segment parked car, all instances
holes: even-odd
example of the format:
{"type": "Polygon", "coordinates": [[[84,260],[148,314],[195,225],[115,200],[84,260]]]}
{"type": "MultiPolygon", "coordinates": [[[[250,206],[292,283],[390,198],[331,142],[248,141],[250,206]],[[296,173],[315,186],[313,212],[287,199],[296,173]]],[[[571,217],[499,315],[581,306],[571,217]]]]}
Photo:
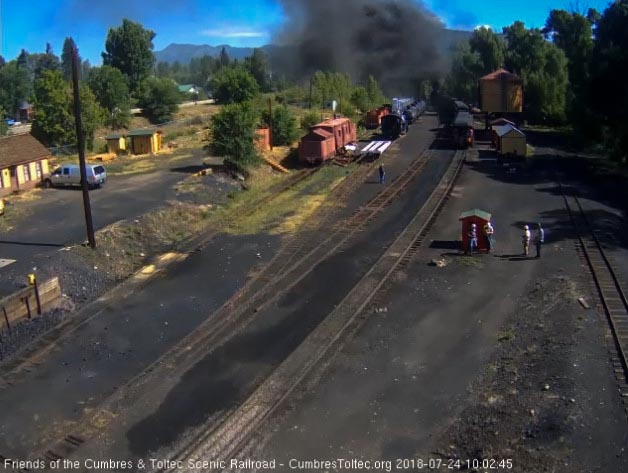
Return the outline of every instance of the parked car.
{"type": "MultiPolygon", "coordinates": [[[[55,186],[81,186],[80,165],[72,164],[61,165],[61,166],[52,172],[49,176],[44,179],[43,183],[44,187],[49,188],[55,186]]],[[[100,187],[106,183],[106,169],[101,165],[86,165],[88,187],[93,188],[100,187]]]]}

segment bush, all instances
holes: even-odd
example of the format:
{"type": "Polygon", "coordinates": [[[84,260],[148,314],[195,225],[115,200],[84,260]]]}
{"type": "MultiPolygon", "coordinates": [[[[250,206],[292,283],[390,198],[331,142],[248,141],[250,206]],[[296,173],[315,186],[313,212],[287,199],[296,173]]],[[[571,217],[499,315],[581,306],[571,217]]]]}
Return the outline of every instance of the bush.
{"type": "Polygon", "coordinates": [[[310,127],[320,122],[321,121],[320,117],[320,113],[315,111],[310,111],[301,117],[301,127],[304,131],[308,131],[310,127]]]}
{"type": "Polygon", "coordinates": [[[256,125],[258,121],[258,115],[249,103],[227,105],[217,114],[211,118],[211,147],[214,153],[240,165],[252,164],[259,161],[259,156],[256,149],[256,125]]]}
{"type": "MultiPolygon", "coordinates": [[[[272,136],[273,146],[277,146],[290,145],[298,138],[299,134],[297,126],[296,117],[286,106],[276,107],[273,111],[272,130],[272,136]]],[[[270,115],[268,111],[264,111],[262,114],[262,120],[266,126],[269,126],[270,120],[270,115]]]]}

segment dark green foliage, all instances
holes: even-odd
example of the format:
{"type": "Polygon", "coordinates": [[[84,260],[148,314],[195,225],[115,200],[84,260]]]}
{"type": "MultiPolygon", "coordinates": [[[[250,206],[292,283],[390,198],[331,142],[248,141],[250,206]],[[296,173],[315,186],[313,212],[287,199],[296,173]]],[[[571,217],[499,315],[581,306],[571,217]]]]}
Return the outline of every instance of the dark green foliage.
{"type": "Polygon", "coordinates": [[[116,68],[109,66],[102,66],[91,70],[87,77],[87,81],[96,98],[99,103],[106,111],[105,124],[114,129],[127,126],[130,122],[131,117],[130,110],[130,96],[128,87],[123,74],[116,68]]]}
{"type": "Polygon", "coordinates": [[[249,101],[255,98],[259,92],[259,86],[254,78],[247,70],[242,67],[223,67],[210,81],[210,88],[214,98],[218,103],[225,104],[239,103],[249,101]]]}
{"type": "Polygon", "coordinates": [[[592,53],[591,72],[591,104],[594,110],[601,116],[604,127],[604,137],[614,159],[625,162],[628,160],[628,89],[626,85],[628,74],[628,0],[619,0],[609,6],[604,12],[597,25],[595,46],[592,53]]]}
{"type": "Polygon", "coordinates": [[[136,94],[142,81],[152,72],[155,60],[153,53],[153,40],[155,36],[154,32],[146,29],[140,24],[124,19],[121,27],[109,29],[105,45],[106,52],[102,52],[103,64],[118,68],[126,76],[132,94],[136,94]]]}
{"type": "MultiPolygon", "coordinates": [[[[275,146],[291,145],[298,137],[299,133],[297,125],[296,116],[285,106],[281,106],[273,108],[272,132],[272,144],[275,146]]],[[[270,123],[270,112],[267,110],[262,113],[262,121],[267,127],[270,123]]]]}
{"type": "Polygon", "coordinates": [[[29,72],[26,67],[19,67],[18,62],[14,59],[0,69],[0,108],[4,109],[9,116],[14,117],[17,112],[19,102],[22,100],[29,100],[32,93],[32,84],[29,72]]]}
{"type": "Polygon", "coordinates": [[[231,62],[225,47],[222,47],[220,54],[218,59],[219,67],[224,68],[222,67],[227,67],[231,65],[231,62]]]}
{"type": "Polygon", "coordinates": [[[3,136],[7,135],[9,129],[5,119],[6,114],[2,108],[0,106],[0,137],[3,136]]]}
{"type": "MultiPolygon", "coordinates": [[[[36,111],[31,134],[46,144],[56,146],[76,143],[76,137],[74,113],[74,104],[71,86],[64,79],[61,71],[50,71],[46,70],[35,82],[34,89],[35,98],[34,103],[36,111]]],[[[87,86],[82,86],[80,91],[81,101],[81,111],[83,127],[85,133],[87,148],[91,149],[93,142],[93,135],[96,128],[102,124],[103,112],[91,91],[87,86]]]]}
{"type": "Polygon", "coordinates": [[[320,122],[321,118],[320,113],[315,111],[311,111],[303,115],[301,119],[301,130],[308,131],[310,127],[320,122]]]}
{"type": "Polygon", "coordinates": [[[211,145],[213,152],[241,165],[253,164],[260,160],[255,146],[256,138],[256,127],[259,117],[255,110],[250,103],[228,104],[217,114],[211,118],[211,134],[212,138],[211,145]]]}
{"type": "Polygon", "coordinates": [[[149,78],[142,84],[142,95],[138,103],[139,107],[143,108],[143,113],[152,123],[157,124],[171,120],[178,109],[178,106],[181,101],[181,97],[176,85],[172,80],[163,78],[149,78]]]}
{"type": "Polygon", "coordinates": [[[270,83],[268,75],[268,65],[265,53],[260,48],[255,48],[252,55],[244,59],[244,68],[254,77],[257,82],[259,87],[262,92],[270,92],[270,83]]]}
{"type": "MultiPolygon", "coordinates": [[[[61,57],[61,67],[65,80],[71,81],[72,75],[72,48],[77,48],[73,38],[69,37],[66,37],[63,44],[63,49],[61,57]]],[[[81,61],[80,55],[79,55],[77,64],[80,65],[81,61]]]]}

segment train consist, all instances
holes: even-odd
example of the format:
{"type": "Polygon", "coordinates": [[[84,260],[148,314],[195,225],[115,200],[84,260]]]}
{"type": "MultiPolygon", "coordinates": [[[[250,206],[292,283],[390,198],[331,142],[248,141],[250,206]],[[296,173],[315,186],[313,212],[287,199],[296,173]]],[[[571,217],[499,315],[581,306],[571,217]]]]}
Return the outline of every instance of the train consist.
{"type": "MultiPolygon", "coordinates": [[[[319,164],[330,159],[339,154],[343,154],[347,146],[357,141],[357,133],[355,124],[349,119],[336,117],[322,122],[310,127],[308,134],[303,137],[299,145],[299,161],[310,164],[319,164]]],[[[369,128],[373,129],[381,127],[381,134],[383,138],[393,140],[407,132],[409,124],[413,123],[425,110],[427,104],[423,101],[410,98],[393,98],[391,105],[381,107],[367,113],[364,124],[369,128]]]]}
{"type": "Polygon", "coordinates": [[[381,121],[381,133],[384,138],[393,140],[406,133],[410,124],[412,124],[425,111],[426,105],[425,101],[408,98],[397,99],[393,97],[392,106],[392,110],[390,114],[383,117],[381,121]]]}
{"type": "Polygon", "coordinates": [[[299,145],[299,158],[301,162],[312,164],[319,164],[343,152],[344,148],[357,140],[357,134],[355,124],[347,118],[335,118],[326,120],[311,127],[307,135],[303,137],[299,145]]]}

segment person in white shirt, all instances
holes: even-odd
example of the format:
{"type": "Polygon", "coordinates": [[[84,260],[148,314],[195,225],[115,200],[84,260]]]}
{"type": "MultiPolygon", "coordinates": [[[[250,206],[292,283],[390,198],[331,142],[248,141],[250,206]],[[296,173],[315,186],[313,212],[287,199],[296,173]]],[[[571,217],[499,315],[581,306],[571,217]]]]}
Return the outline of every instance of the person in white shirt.
{"type": "Polygon", "coordinates": [[[494,245],[493,239],[494,229],[490,221],[488,221],[484,227],[484,233],[487,239],[488,243],[488,253],[492,252],[494,245]]]}
{"type": "Polygon", "coordinates": [[[529,252],[529,246],[531,235],[528,225],[524,225],[524,233],[522,237],[523,249],[523,254],[524,256],[528,256],[529,252]]]}
{"type": "Polygon", "coordinates": [[[540,258],[541,256],[541,247],[544,242],[544,230],[539,222],[537,225],[537,231],[535,232],[534,243],[536,247],[536,258],[540,258]]]}

